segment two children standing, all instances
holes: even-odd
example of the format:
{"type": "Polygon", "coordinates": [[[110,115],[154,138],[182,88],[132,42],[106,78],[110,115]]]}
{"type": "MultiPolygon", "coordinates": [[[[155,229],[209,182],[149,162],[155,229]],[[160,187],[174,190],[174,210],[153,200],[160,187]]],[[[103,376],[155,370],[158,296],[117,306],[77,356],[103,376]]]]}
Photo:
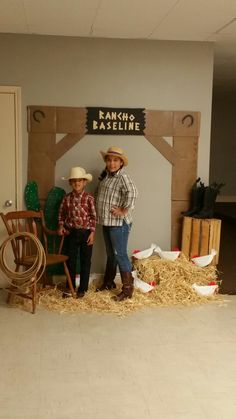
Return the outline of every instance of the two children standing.
{"type": "Polygon", "coordinates": [[[120,271],[122,283],[122,292],[113,298],[117,301],[121,301],[127,298],[131,298],[133,293],[133,280],[131,272],[132,268],[127,252],[128,239],[132,224],[132,218],[131,213],[134,208],[137,192],[135,185],[129,175],[125,172],[124,167],[128,165],[128,160],[122,149],[115,147],[111,147],[105,152],[101,152],[103,158],[106,166],[99,178],[100,181],[96,193],[96,210],[93,196],[84,191],[87,183],[92,181],[92,175],[87,173],[84,169],[80,167],[72,168],[68,178],[72,191],[65,196],[60,207],[58,220],[59,224],[58,232],[60,235],[69,234],[68,239],[68,267],[74,287],[75,287],[75,282],[77,259],[79,253],[80,259],[80,284],[77,294],[78,298],[83,297],[88,288],[92,251],[96,222],[102,225],[107,257],[106,268],[103,283],[96,291],[116,288],[115,280],[117,265],[120,271]]]}

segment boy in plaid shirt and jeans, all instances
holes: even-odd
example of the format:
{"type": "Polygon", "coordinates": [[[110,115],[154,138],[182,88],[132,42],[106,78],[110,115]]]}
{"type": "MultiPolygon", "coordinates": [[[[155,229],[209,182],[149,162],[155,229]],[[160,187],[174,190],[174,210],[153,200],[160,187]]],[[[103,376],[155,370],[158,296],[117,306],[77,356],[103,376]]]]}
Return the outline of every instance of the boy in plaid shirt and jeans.
{"type": "Polygon", "coordinates": [[[68,235],[68,254],[69,258],[67,263],[73,285],[75,289],[75,282],[78,253],[80,258],[80,285],[77,292],[77,297],[79,298],[83,297],[88,288],[92,253],[96,222],[96,213],[93,196],[84,191],[87,182],[92,182],[92,175],[87,173],[83,168],[79,167],[72,168],[69,176],[64,180],[69,180],[69,183],[73,190],[65,196],[60,206],[58,218],[58,235],[68,235]]]}

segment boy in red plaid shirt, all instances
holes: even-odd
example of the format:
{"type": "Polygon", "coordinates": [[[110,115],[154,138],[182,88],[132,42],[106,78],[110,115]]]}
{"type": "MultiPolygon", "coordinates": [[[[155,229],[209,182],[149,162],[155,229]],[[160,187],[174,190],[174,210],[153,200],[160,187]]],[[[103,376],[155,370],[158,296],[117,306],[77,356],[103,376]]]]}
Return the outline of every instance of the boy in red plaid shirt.
{"type": "Polygon", "coordinates": [[[69,258],[67,263],[73,285],[75,289],[76,269],[78,254],[80,258],[80,285],[77,292],[77,297],[79,298],[83,297],[88,289],[92,252],[96,223],[96,213],[93,196],[89,194],[84,190],[87,183],[92,181],[92,175],[88,173],[81,167],[72,168],[69,176],[62,179],[69,180],[70,187],[72,187],[72,191],[65,196],[60,206],[58,218],[58,235],[68,235],[68,254],[69,258]]]}

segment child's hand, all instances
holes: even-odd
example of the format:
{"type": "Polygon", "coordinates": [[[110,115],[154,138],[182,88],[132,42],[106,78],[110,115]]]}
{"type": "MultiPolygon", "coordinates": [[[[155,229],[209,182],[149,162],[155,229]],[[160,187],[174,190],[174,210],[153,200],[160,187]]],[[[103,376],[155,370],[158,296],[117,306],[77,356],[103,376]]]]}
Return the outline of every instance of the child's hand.
{"type": "Polygon", "coordinates": [[[62,226],[60,226],[57,231],[58,235],[62,236],[60,235],[66,235],[67,234],[67,230],[62,226]]]}
{"type": "Polygon", "coordinates": [[[118,207],[112,207],[111,211],[112,215],[119,217],[117,216],[120,216],[121,217],[126,215],[128,211],[126,208],[118,207]]]}
{"type": "Polygon", "coordinates": [[[89,245],[93,245],[94,241],[94,232],[91,232],[87,240],[87,244],[89,245]]]}

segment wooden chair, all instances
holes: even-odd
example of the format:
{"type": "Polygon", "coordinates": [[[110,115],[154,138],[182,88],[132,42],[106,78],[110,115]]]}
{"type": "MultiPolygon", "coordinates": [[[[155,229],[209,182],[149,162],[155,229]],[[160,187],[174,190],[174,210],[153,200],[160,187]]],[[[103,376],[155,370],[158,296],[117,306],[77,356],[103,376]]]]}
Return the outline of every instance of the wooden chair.
{"type": "MultiPolygon", "coordinates": [[[[16,211],[5,213],[7,214],[0,213],[2,219],[9,235],[10,236],[15,233],[21,233],[26,232],[31,233],[39,239],[43,245],[46,256],[46,267],[58,264],[63,264],[64,270],[72,296],[75,298],[76,294],[73,286],[66,262],[68,260],[68,256],[61,254],[64,238],[63,236],[58,236],[57,232],[51,230],[46,227],[42,210],[38,212],[26,210],[28,211],[16,211]],[[49,240],[50,242],[50,248],[52,248],[49,253],[49,240]]],[[[18,272],[22,266],[26,268],[33,265],[35,258],[35,247],[33,242],[23,236],[18,240],[12,240],[11,244],[14,257],[14,261],[16,266],[15,270],[18,272]]]]}

